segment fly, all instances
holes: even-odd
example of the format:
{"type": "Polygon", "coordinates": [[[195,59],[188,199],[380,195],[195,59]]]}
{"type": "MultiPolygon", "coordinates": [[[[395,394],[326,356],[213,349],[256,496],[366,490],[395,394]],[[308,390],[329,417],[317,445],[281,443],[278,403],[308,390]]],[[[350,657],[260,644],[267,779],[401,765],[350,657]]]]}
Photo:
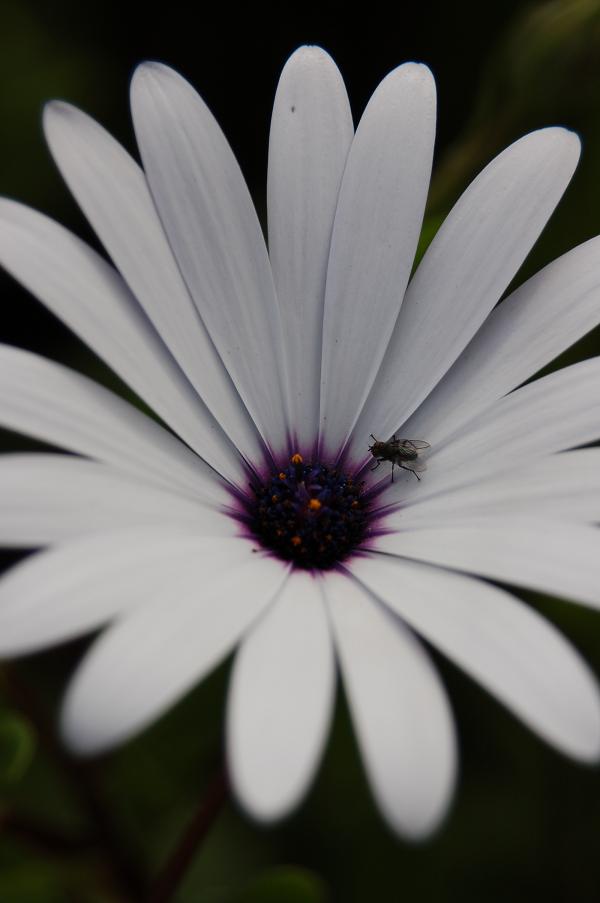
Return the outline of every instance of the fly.
{"type": "Polygon", "coordinates": [[[381,463],[388,461],[392,463],[392,483],[394,479],[394,466],[413,472],[419,481],[418,472],[426,471],[426,462],[419,460],[419,452],[430,447],[429,443],[422,440],[397,439],[395,435],[388,441],[379,441],[371,434],[374,441],[369,450],[377,462],[371,470],[377,469],[381,463]]]}

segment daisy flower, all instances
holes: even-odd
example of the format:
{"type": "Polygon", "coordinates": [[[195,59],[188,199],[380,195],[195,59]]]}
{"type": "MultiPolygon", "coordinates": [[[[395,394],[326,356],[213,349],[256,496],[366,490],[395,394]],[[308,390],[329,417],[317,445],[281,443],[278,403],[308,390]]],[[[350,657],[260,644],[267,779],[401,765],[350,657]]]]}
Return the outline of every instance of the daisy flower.
{"type": "Polygon", "coordinates": [[[143,63],[132,80],[131,105],[143,170],[96,121],[66,103],[52,102],[43,123],[54,160],[113,263],[42,214],[7,199],[0,205],[0,259],[5,267],[100,356],[156,415],[155,419],[78,373],[12,346],[0,349],[0,423],[74,454],[10,454],[0,460],[0,542],[42,550],[19,564],[0,582],[0,654],[26,654],[107,625],[84,658],[66,694],[61,724],[67,744],[84,755],[106,750],[146,727],[234,650],[225,740],[233,792],[246,811],[265,821],[288,813],[306,792],[327,739],[339,667],[370,787],[384,817],[401,836],[419,839],[434,830],[447,810],[456,780],[457,747],[451,706],[421,637],[483,685],[550,745],[579,761],[596,761],[600,754],[600,699],[595,679],[576,651],[543,617],[496,583],[520,586],[599,606],[600,449],[569,450],[600,439],[600,359],[588,360],[529,382],[530,378],[600,320],[600,239],[591,240],[552,263],[496,306],[535,242],[575,171],[580,147],[575,134],[549,127],[522,137],[487,165],[453,207],[411,279],[431,171],[436,112],[434,80],[425,66],[408,62],[391,72],[376,89],[355,132],[342,78],[328,54],[317,48],[300,48],[284,67],[274,103],[268,163],[268,248],[233,152],[207,107],[186,80],[162,64],[143,63]]]}

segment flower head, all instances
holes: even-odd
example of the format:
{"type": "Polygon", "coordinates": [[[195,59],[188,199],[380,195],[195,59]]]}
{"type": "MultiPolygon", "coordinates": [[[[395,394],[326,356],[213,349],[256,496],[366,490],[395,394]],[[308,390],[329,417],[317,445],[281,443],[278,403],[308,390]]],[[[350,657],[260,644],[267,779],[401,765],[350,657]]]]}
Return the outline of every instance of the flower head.
{"type": "Polygon", "coordinates": [[[553,263],[496,306],[557,204],[577,165],[580,141],[562,127],[524,136],[491,162],[457,201],[410,280],[430,178],[435,124],[435,87],[428,68],[410,62],[392,71],[376,89],[354,133],[345,87],[332,60],[319,48],[302,48],[286,63],[275,98],[269,150],[268,251],[238,164],[211,113],[189,84],[163,64],[143,64],[132,79],[132,113],[144,170],[91,118],[63,102],[48,105],[43,124],[60,171],[103,244],[112,264],[42,214],[5,199],[0,204],[0,261],[111,366],[164,424],[73,371],[15,348],[0,348],[0,423],[77,454],[9,454],[0,461],[1,539],[6,545],[47,547],[15,568],[0,584],[0,652],[23,654],[108,624],[87,653],[67,693],[62,719],[65,740],[83,754],[105,750],[147,726],[237,646],[226,720],[229,769],[237,798],[256,818],[274,819],[288,812],[307,790],[327,738],[339,664],[369,782],[383,815],[402,836],[424,837],[438,825],[449,804],[456,778],[456,741],[449,701],[419,634],[472,676],[549,743],[577,760],[594,761],[600,756],[600,696],[591,673],[568,642],[535,611],[486,579],[541,590],[596,607],[600,600],[598,533],[600,449],[573,450],[600,437],[600,361],[586,361],[522,385],[600,320],[600,241],[593,239],[553,263]]]}

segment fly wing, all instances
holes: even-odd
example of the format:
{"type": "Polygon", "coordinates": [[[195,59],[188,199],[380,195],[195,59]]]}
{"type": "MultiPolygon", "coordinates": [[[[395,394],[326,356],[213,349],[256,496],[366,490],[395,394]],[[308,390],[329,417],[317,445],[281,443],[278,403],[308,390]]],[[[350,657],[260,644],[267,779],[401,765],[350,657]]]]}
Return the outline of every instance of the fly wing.
{"type": "Polygon", "coordinates": [[[429,443],[423,440],[403,440],[403,445],[407,446],[415,450],[420,450],[431,447],[429,443]]]}
{"type": "Polygon", "coordinates": [[[427,464],[424,460],[415,459],[409,460],[403,460],[399,462],[399,466],[405,469],[410,470],[414,472],[424,472],[427,468],[427,464]]]}

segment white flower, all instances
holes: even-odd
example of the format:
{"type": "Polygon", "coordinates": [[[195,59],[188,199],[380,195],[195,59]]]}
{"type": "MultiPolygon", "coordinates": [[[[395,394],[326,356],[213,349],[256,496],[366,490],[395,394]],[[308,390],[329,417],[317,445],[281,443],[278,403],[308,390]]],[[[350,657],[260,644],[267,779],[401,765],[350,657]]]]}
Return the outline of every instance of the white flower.
{"type": "Polygon", "coordinates": [[[421,838],[436,827],[448,807],[457,773],[453,716],[435,668],[413,629],[471,675],[551,745],[576,759],[595,762],[600,754],[600,701],[595,680],[574,649],[534,610],[480,576],[599,606],[600,449],[568,450],[600,438],[600,359],[585,361],[519,387],[600,320],[600,241],[591,240],[547,267],[494,310],[571,179],[580,151],[576,135],[557,127],[528,134],[494,159],[457,201],[408,285],[430,178],[435,122],[435,86],[428,68],[409,62],[384,78],[365,110],[355,136],[342,77],[323,50],[303,47],[286,64],[276,95],[269,150],[268,197],[269,259],[252,202],[231,150],[206,106],[183,79],[161,64],[143,64],[131,84],[133,118],[145,173],[97,123],[65,103],[51,103],[45,114],[46,135],[57,164],[117,269],[48,218],[9,200],[0,202],[0,258],[5,267],[103,358],[170,429],[76,372],[13,347],[0,350],[0,423],[78,454],[7,454],[0,463],[0,540],[7,545],[49,547],[17,566],[0,585],[0,652],[6,656],[30,652],[110,623],[84,660],[68,691],[63,716],[64,737],[80,753],[101,751],[145,728],[240,643],[233,667],[227,717],[228,761],[236,797],[253,816],[270,821],[288,812],[305,792],[327,740],[338,660],[368,778],[382,813],[400,835],[421,838]],[[426,474],[368,470],[370,434],[385,439],[428,441],[426,474]]]}

